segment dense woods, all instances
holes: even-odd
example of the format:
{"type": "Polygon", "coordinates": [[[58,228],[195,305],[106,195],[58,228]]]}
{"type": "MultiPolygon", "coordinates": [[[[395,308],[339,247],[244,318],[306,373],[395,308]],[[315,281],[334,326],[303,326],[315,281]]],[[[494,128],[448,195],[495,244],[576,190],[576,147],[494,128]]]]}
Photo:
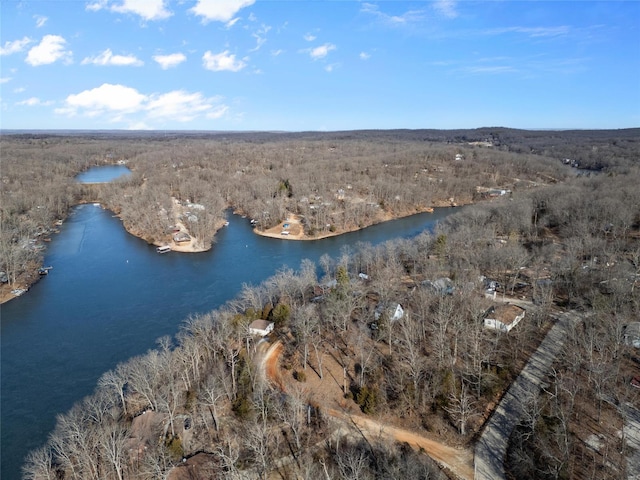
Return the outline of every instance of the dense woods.
{"type": "Polygon", "coordinates": [[[176,338],[159,338],[157,348],[102,375],[94,394],[60,417],[46,445],[30,454],[24,466],[24,478],[210,478],[442,478],[445,473],[430,458],[380,432],[376,435],[347,425],[339,412],[348,412],[406,428],[449,445],[472,446],[493,408],[560,312],[570,310],[580,313],[546,383],[528,397],[531,407],[511,438],[507,462],[509,478],[625,478],[627,450],[622,432],[626,408],[640,403],[640,390],[630,384],[639,371],[640,352],[628,342],[628,326],[640,318],[640,192],[640,132],[526,132],[504,129],[484,129],[469,131],[419,131],[225,135],[128,138],[3,136],[2,267],[13,284],[40,261],[39,241],[75,202],[99,201],[119,214],[127,229],[152,242],[166,237],[175,200],[204,206],[190,232],[209,243],[229,207],[258,220],[260,229],[280,223],[290,212],[303,216],[310,235],[329,229],[344,231],[441,204],[474,203],[438,226],[435,232],[378,246],[354,245],[337,258],[323,257],[318,265],[305,261],[297,271],[281,270],[262,285],[246,285],[235,300],[208,314],[188,319],[176,338]],[[134,173],[130,178],[97,188],[75,184],[72,176],[91,165],[112,163],[123,159],[134,173]],[[485,328],[483,320],[488,309],[499,300],[526,301],[526,317],[509,334],[485,328]],[[269,342],[259,342],[248,326],[258,318],[276,323],[269,342]],[[271,347],[280,345],[278,368],[271,372],[271,347]],[[568,158],[589,169],[580,170],[563,161],[568,158]]]}
{"type": "MultiPolygon", "coordinates": [[[[158,245],[169,242],[178,221],[195,241],[195,250],[202,250],[210,247],[229,207],[256,220],[258,229],[274,227],[292,214],[301,216],[306,234],[311,237],[356,229],[385,220],[426,210],[432,206],[469,203],[478,195],[476,187],[518,189],[530,188],[541,182],[558,181],[570,174],[569,169],[554,160],[534,156],[513,154],[466,143],[439,143],[442,132],[349,132],[329,134],[271,134],[149,135],[129,138],[126,134],[95,134],[91,136],[21,135],[4,135],[0,138],[2,151],[2,229],[0,240],[2,250],[0,271],[5,272],[9,290],[27,286],[36,278],[41,259],[42,242],[55,228],[55,222],[64,219],[71,205],[81,202],[99,202],[119,215],[128,231],[158,245]],[[74,176],[92,166],[118,163],[126,164],[134,173],[124,180],[102,185],[82,185],[74,182],[74,176]]],[[[475,132],[473,138],[484,139],[484,132],[475,132]]]]}

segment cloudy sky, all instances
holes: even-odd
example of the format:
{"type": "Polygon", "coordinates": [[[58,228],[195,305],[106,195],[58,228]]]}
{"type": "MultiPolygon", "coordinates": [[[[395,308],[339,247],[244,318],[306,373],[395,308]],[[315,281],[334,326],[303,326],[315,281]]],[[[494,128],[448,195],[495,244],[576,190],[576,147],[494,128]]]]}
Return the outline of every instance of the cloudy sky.
{"type": "Polygon", "coordinates": [[[139,129],[186,130],[327,130],[409,128],[465,128],[491,126],[526,128],[623,128],[640,126],[640,1],[441,0],[429,1],[177,0],[95,0],[1,1],[0,6],[0,128],[5,129],[139,129]]]}

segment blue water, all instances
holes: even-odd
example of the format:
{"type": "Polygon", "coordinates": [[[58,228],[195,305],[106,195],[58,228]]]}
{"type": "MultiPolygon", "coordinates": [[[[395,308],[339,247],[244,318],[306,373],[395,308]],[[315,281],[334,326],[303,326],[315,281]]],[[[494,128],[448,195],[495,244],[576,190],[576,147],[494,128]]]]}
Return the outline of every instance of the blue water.
{"type": "Polygon", "coordinates": [[[453,209],[439,209],[433,214],[422,214],[371,227],[360,231],[317,241],[291,241],[267,238],[254,234],[248,220],[229,214],[230,225],[216,235],[217,242],[211,251],[197,254],[157,254],[154,247],[126,233],[119,219],[97,205],[77,206],[49,245],[44,264],[54,266],[48,276],[32,287],[28,293],[5,304],[1,307],[1,476],[3,480],[19,479],[23,458],[30,450],[43,444],[54,426],[56,414],[69,410],[74,403],[92,392],[100,375],[125,360],[153,348],[158,337],[175,334],[184,320],[191,314],[211,311],[236,296],[244,283],[257,285],[285,265],[297,271],[304,258],[316,261],[325,253],[338,258],[343,247],[365,241],[374,245],[393,238],[414,236],[449,214],[453,209]]]}
{"type": "Polygon", "coordinates": [[[93,167],[75,177],[79,183],[107,183],[132,173],[130,169],[123,165],[109,165],[103,166],[93,167]]]}

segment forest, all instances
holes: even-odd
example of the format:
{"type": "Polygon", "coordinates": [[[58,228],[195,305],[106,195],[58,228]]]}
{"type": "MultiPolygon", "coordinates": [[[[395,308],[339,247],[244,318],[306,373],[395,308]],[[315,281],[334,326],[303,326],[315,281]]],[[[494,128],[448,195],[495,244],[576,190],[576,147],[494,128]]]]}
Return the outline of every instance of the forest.
{"type": "Polygon", "coordinates": [[[131,137],[125,133],[101,133],[66,135],[38,134],[1,135],[2,171],[0,252],[3,301],[11,297],[9,291],[26,288],[37,279],[44,245],[73,204],[96,201],[118,214],[129,232],[157,245],[170,243],[177,223],[193,240],[193,251],[209,249],[229,207],[256,220],[258,229],[269,229],[293,214],[301,217],[308,238],[352,230],[393,218],[427,210],[433,206],[470,203],[477,194],[476,187],[526,189],[541,183],[559,181],[572,172],[551,158],[520,154],[517,164],[513,162],[514,155],[505,149],[476,147],[471,140],[496,140],[493,132],[450,133],[452,140],[442,141],[443,131],[367,131],[359,132],[276,134],[265,133],[171,134],[149,133],[131,137]],[[134,172],[125,180],[103,185],[82,185],[73,178],[92,166],[124,163],[134,172]],[[201,210],[192,213],[185,205],[197,205],[201,210]]]}
{"type": "Polygon", "coordinates": [[[505,464],[507,478],[536,479],[582,478],[625,479],[629,452],[622,434],[627,405],[639,405],[640,353],[629,336],[640,315],[640,163],[640,130],[543,132],[488,128],[456,131],[377,131],[310,133],[73,134],[2,135],[2,225],[0,253],[7,289],[28,284],[37,275],[46,241],[74,204],[96,200],[119,215],[126,229],[152,243],[163,242],[171,232],[175,201],[204,206],[186,227],[205,249],[210,247],[229,207],[256,220],[258,230],[275,226],[293,214],[301,216],[308,237],[338,233],[443,205],[473,204],[439,224],[435,232],[374,247],[358,243],[337,258],[323,257],[318,265],[305,261],[297,271],[282,269],[262,285],[246,285],[235,300],[207,314],[189,318],[175,338],[161,337],[156,348],[102,375],[94,393],[61,416],[47,443],[27,456],[24,478],[174,478],[455,478],[463,471],[409,442],[365,424],[375,421],[457,449],[460,459],[470,454],[497,403],[562,311],[578,315],[545,383],[526,400],[530,406],[511,436],[505,464]],[[503,301],[526,303],[526,317],[508,333],[484,327],[488,309],[503,301]],[[73,177],[92,166],[126,162],[133,175],[103,186],[77,184],[73,177]],[[275,325],[266,342],[256,337],[249,326],[258,319],[275,325]],[[389,307],[403,306],[399,318],[389,307]]]}

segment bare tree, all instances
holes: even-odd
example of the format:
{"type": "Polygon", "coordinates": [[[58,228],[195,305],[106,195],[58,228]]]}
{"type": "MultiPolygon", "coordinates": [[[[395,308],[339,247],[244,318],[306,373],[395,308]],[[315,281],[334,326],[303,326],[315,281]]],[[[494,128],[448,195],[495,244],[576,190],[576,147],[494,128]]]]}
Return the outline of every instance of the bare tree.
{"type": "Polygon", "coordinates": [[[420,395],[422,390],[421,386],[427,366],[426,359],[422,351],[419,332],[420,328],[411,313],[407,311],[404,317],[400,322],[399,329],[400,331],[398,336],[399,344],[397,351],[399,355],[405,363],[409,377],[412,382],[412,389],[413,397],[409,403],[419,409],[421,406],[421,400],[420,395]]]}
{"type": "Polygon", "coordinates": [[[179,410],[184,405],[185,391],[178,386],[178,383],[174,377],[168,377],[165,383],[160,386],[156,398],[157,410],[162,413],[166,414],[168,422],[165,429],[165,435],[170,428],[171,438],[176,437],[175,424],[179,410]]]}
{"type": "Polygon", "coordinates": [[[249,421],[244,424],[243,443],[250,453],[250,457],[255,468],[256,468],[259,478],[266,479],[268,474],[271,462],[271,453],[277,446],[277,439],[269,425],[259,418],[254,421],[249,421]]]}
{"type": "Polygon", "coordinates": [[[307,416],[307,412],[309,407],[308,398],[308,392],[304,385],[297,383],[288,389],[288,394],[276,411],[277,415],[284,424],[288,426],[294,437],[296,452],[302,448],[302,434],[307,416]]]}
{"type": "Polygon", "coordinates": [[[81,406],[77,404],[68,414],[57,416],[57,425],[50,438],[56,458],[56,462],[60,464],[63,469],[70,472],[71,478],[78,479],[86,479],[99,480],[99,468],[98,441],[95,430],[87,421],[81,406]]]}
{"type": "Polygon", "coordinates": [[[99,388],[109,391],[118,396],[125,416],[127,415],[127,408],[126,404],[125,391],[128,381],[128,364],[122,363],[117,365],[115,369],[108,371],[102,375],[98,381],[99,388]]]}
{"type": "Polygon", "coordinates": [[[452,419],[458,426],[459,431],[462,436],[465,436],[467,432],[467,423],[472,417],[477,415],[476,403],[472,395],[470,393],[463,379],[460,383],[460,388],[449,394],[449,405],[444,409],[448,412],[452,419]]]}
{"type": "Polygon", "coordinates": [[[103,425],[100,431],[99,444],[101,453],[103,453],[107,463],[115,474],[118,480],[124,480],[128,458],[126,444],[128,436],[128,432],[123,424],[116,422],[110,422],[106,425],[103,425]]]}
{"type": "Polygon", "coordinates": [[[303,368],[306,370],[308,362],[309,350],[309,344],[314,333],[314,332],[318,327],[318,313],[314,304],[305,304],[294,311],[292,322],[292,326],[296,336],[297,341],[302,344],[303,354],[303,368]]]}
{"type": "Polygon", "coordinates": [[[334,460],[337,465],[340,478],[347,480],[361,480],[370,478],[368,466],[370,461],[370,454],[365,446],[358,444],[353,446],[348,444],[341,449],[337,450],[334,454],[334,460]]]}
{"type": "Polygon", "coordinates": [[[26,480],[57,480],[58,476],[54,462],[53,453],[49,444],[29,452],[25,460],[22,470],[23,478],[26,480]]]}
{"type": "Polygon", "coordinates": [[[217,408],[220,401],[227,393],[225,390],[224,385],[220,382],[218,377],[212,374],[208,376],[208,377],[204,385],[200,391],[200,402],[209,409],[212,418],[214,429],[218,432],[220,427],[217,408]]]}

